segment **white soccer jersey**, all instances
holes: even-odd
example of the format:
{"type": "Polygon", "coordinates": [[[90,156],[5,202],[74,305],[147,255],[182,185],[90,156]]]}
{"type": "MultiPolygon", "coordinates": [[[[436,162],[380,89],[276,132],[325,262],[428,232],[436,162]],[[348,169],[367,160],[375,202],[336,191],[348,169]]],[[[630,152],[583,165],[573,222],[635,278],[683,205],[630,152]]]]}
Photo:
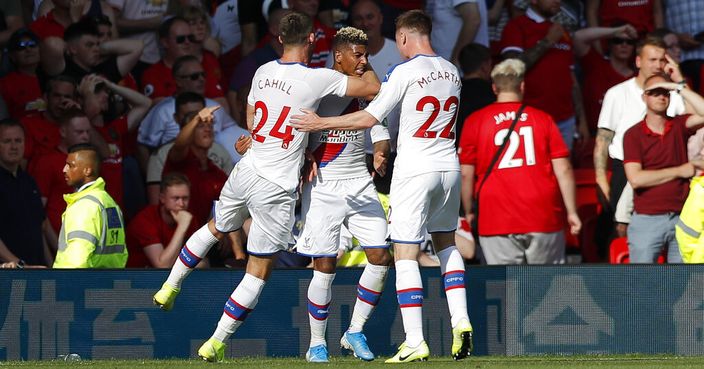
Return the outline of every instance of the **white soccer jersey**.
{"type": "MultiPolygon", "coordinates": [[[[322,180],[346,179],[360,177],[369,176],[365,160],[365,130],[354,131],[332,130],[323,130],[325,131],[311,133],[309,146],[315,157],[318,164],[318,174],[322,180]]],[[[366,104],[362,99],[330,95],[324,98],[321,102],[317,113],[323,117],[338,116],[357,111],[366,104]]],[[[377,142],[383,140],[389,140],[389,133],[387,128],[378,122],[371,130],[371,142],[377,142]]]]}
{"type": "Polygon", "coordinates": [[[252,135],[252,147],[241,161],[255,170],[256,174],[278,185],[287,191],[294,191],[298,184],[299,172],[303,162],[303,149],[307,143],[307,135],[292,128],[288,123],[291,115],[300,114],[300,108],[316,110],[322,97],[332,94],[344,97],[347,87],[347,76],[333,70],[320,68],[310,68],[300,63],[283,63],[279,60],[274,60],[263,65],[257,69],[252,81],[252,86],[248,98],[248,104],[255,108],[252,135]]]}
{"type": "Polygon", "coordinates": [[[379,93],[365,110],[380,121],[401,101],[401,110],[397,149],[397,156],[393,173],[395,178],[413,177],[419,174],[438,171],[459,171],[459,164],[455,146],[455,121],[458,109],[461,80],[455,65],[438,56],[417,55],[416,57],[397,65],[388,72],[379,93]]]}

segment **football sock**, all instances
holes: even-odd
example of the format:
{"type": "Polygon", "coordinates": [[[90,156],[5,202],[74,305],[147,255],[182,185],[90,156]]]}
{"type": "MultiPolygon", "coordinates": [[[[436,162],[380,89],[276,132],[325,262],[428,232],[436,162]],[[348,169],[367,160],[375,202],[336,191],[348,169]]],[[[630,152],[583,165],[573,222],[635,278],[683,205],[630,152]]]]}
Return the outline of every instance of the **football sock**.
{"type": "Polygon", "coordinates": [[[464,281],[465,271],[464,261],[456,247],[453,245],[437,253],[440,263],[444,286],[451,319],[452,328],[456,327],[457,323],[464,318],[469,322],[467,309],[466,290],[464,281]]]}
{"type": "Polygon", "coordinates": [[[357,297],[354,308],[349,329],[351,333],[361,332],[366,322],[372,313],[380,298],[388,271],[389,267],[380,265],[367,264],[360,278],[357,290],[357,297]]]}
{"type": "Polygon", "coordinates": [[[309,320],[311,333],[310,348],[321,344],[326,345],[325,336],[330,303],[332,293],[331,289],[332,283],[335,277],[335,273],[331,274],[314,271],[312,280],[310,282],[307,295],[308,299],[308,304],[309,320]]]}
{"type": "Polygon", "coordinates": [[[223,313],[217,325],[217,327],[212,337],[222,342],[226,341],[244,321],[248,314],[256,305],[260,294],[266,282],[250,274],[245,274],[243,278],[231,295],[225,305],[223,313]]]}
{"type": "Polygon", "coordinates": [[[187,241],[183,247],[177,260],[172,268],[166,283],[177,289],[180,289],[182,281],[189,275],[192,270],[206,255],[212,246],[218,242],[217,238],[211,233],[207,224],[196,231],[187,241]]]}
{"type": "Polygon", "coordinates": [[[422,313],[423,291],[422,282],[419,269],[418,262],[414,260],[399,260],[395,262],[396,274],[396,281],[397,297],[401,311],[404,328],[406,335],[406,344],[411,347],[416,347],[424,340],[422,326],[423,328],[422,313]]]}

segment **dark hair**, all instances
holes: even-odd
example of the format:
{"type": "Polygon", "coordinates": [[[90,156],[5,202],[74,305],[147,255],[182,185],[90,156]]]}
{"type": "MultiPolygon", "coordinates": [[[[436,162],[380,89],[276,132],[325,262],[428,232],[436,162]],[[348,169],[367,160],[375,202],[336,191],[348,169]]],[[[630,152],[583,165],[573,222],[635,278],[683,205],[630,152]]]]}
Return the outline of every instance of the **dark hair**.
{"type": "Polygon", "coordinates": [[[483,45],[476,43],[471,43],[466,45],[460,50],[458,58],[462,71],[465,75],[476,72],[486,61],[491,59],[490,49],[483,45]]]}
{"type": "Polygon", "coordinates": [[[663,38],[648,34],[645,38],[639,41],[636,48],[636,55],[640,55],[642,51],[645,46],[651,46],[663,49],[667,48],[663,38]]]}
{"type": "Polygon", "coordinates": [[[38,44],[39,43],[39,39],[37,35],[27,28],[20,28],[11,34],[10,38],[8,40],[7,44],[8,50],[13,51],[17,50],[20,43],[23,39],[28,38],[34,41],[38,44]]]}
{"type": "Polygon", "coordinates": [[[313,23],[311,19],[308,15],[299,12],[293,11],[282,18],[279,24],[279,29],[281,40],[284,45],[304,45],[308,43],[308,37],[313,31],[313,23]]]}
{"type": "Polygon", "coordinates": [[[171,172],[164,175],[161,180],[160,185],[160,192],[164,192],[169,187],[177,185],[187,185],[190,189],[191,185],[190,180],[186,176],[181,173],[177,172],[171,172]]]}
{"type": "Polygon", "coordinates": [[[48,96],[53,91],[54,87],[54,83],[58,82],[62,82],[69,83],[74,86],[74,89],[77,88],[76,80],[73,77],[66,75],[61,74],[56,76],[52,77],[47,81],[46,82],[44,86],[44,91],[48,96]]]}
{"type": "Polygon", "coordinates": [[[170,35],[170,31],[174,23],[178,21],[181,21],[187,24],[188,24],[188,21],[183,18],[179,16],[175,16],[165,20],[159,27],[158,32],[159,38],[168,38],[170,35]]]}
{"type": "Polygon", "coordinates": [[[89,19],[84,18],[78,22],[72,24],[68,26],[64,32],[64,37],[63,37],[66,42],[69,42],[77,40],[81,37],[87,35],[91,35],[99,38],[99,33],[96,24],[89,19]]]}
{"type": "Polygon", "coordinates": [[[68,148],[68,154],[83,151],[88,151],[92,153],[90,157],[93,161],[92,166],[93,174],[96,178],[100,176],[100,170],[102,159],[100,154],[97,148],[93,145],[89,143],[80,143],[73,145],[68,148]]]}
{"type": "Polygon", "coordinates": [[[172,69],[172,76],[176,77],[179,73],[184,65],[184,64],[188,63],[193,62],[200,64],[201,63],[196,56],[192,55],[185,55],[180,57],[175,60],[172,69]]]}
{"type": "Polygon", "coordinates": [[[422,35],[430,35],[432,30],[432,20],[424,11],[417,9],[413,9],[405,12],[398,16],[395,22],[397,30],[401,28],[406,28],[410,30],[421,34],[422,35]]]}
{"type": "Polygon", "coordinates": [[[175,112],[178,112],[179,107],[189,103],[200,103],[205,107],[205,98],[201,95],[197,93],[193,92],[183,92],[176,96],[175,101],[175,112]]]}
{"type": "Polygon", "coordinates": [[[102,25],[110,27],[112,27],[112,22],[108,16],[103,14],[100,15],[86,16],[85,19],[94,24],[96,27],[102,25]]]}
{"type": "Polygon", "coordinates": [[[11,118],[6,118],[1,120],[0,121],[0,129],[14,127],[19,127],[24,133],[24,127],[18,120],[11,118]]]}
{"type": "Polygon", "coordinates": [[[656,37],[664,40],[665,36],[669,34],[676,34],[670,29],[665,27],[661,27],[656,29],[649,33],[648,32],[648,36],[656,37]]]}
{"type": "Polygon", "coordinates": [[[87,120],[87,116],[84,111],[78,108],[70,108],[61,114],[58,121],[60,125],[64,125],[69,123],[72,119],[80,117],[86,117],[87,120]]]}

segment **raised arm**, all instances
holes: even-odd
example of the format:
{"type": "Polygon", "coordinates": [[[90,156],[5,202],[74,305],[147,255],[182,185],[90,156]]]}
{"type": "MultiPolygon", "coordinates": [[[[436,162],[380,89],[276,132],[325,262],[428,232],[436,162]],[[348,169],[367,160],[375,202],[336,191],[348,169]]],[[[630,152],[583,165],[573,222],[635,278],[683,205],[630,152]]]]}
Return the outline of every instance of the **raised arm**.
{"type": "Polygon", "coordinates": [[[468,2],[456,6],[455,9],[462,19],[462,25],[455,44],[453,48],[450,60],[453,64],[458,64],[458,56],[461,49],[468,44],[473,42],[480,27],[481,19],[479,12],[479,7],[477,2],[468,2]]]}
{"type": "Polygon", "coordinates": [[[106,79],[102,79],[108,88],[116,94],[121,96],[129,103],[130,107],[127,117],[128,130],[132,131],[140,126],[139,125],[148,112],[152,105],[152,100],[146,96],[134,90],[114,83],[106,79]]]}
{"type": "Polygon", "coordinates": [[[190,145],[193,139],[193,135],[196,127],[201,123],[208,124],[213,124],[213,117],[212,113],[221,107],[217,106],[214,107],[206,107],[193,116],[186,125],[182,127],[175,140],[173,145],[169,151],[167,158],[168,161],[177,162],[182,160],[187,156],[190,145]]]}
{"type": "Polygon", "coordinates": [[[593,42],[605,38],[637,39],[637,32],[635,28],[627,24],[619,27],[593,27],[581,29],[575,32],[573,40],[574,49],[575,53],[578,58],[582,57],[588,53],[593,42]]]}
{"type": "Polygon", "coordinates": [[[134,39],[128,39],[124,38],[122,39],[109,40],[100,44],[100,52],[104,55],[112,55],[116,56],[118,70],[121,76],[128,74],[138,62],[144,47],[142,40],[134,39]]]}
{"type": "Polygon", "coordinates": [[[682,84],[670,82],[660,82],[662,83],[657,83],[649,87],[649,90],[657,88],[663,88],[677,91],[681,95],[688,107],[688,110],[692,115],[687,119],[686,124],[689,129],[696,129],[704,125],[704,97],[688,88],[686,84],[682,84]]]}
{"type": "Polygon", "coordinates": [[[501,54],[505,58],[518,58],[525,62],[527,69],[531,69],[550,49],[557,42],[566,34],[566,30],[558,23],[553,23],[549,29],[547,34],[533,46],[520,52],[515,50],[510,50],[501,54]]]}

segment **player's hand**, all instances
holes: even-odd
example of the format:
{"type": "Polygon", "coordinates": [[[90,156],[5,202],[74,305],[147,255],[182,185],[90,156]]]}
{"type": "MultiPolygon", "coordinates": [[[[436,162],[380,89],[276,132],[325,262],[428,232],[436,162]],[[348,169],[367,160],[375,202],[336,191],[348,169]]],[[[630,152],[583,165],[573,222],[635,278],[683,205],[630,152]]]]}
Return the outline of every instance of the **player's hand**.
{"type": "Polygon", "coordinates": [[[317,163],[314,156],[310,151],[306,150],[305,153],[305,162],[303,172],[303,178],[304,182],[312,182],[314,178],[318,175],[318,170],[317,163]]]}
{"type": "Polygon", "coordinates": [[[324,128],[321,121],[320,117],[313,111],[309,109],[299,109],[303,114],[292,115],[289,121],[289,125],[301,132],[305,132],[318,131],[324,128]]]}
{"type": "Polygon", "coordinates": [[[386,174],[388,163],[388,159],[383,151],[378,151],[374,153],[373,163],[375,172],[381,176],[384,177],[386,174]]]}
{"type": "Polygon", "coordinates": [[[186,210],[181,210],[177,211],[170,211],[171,214],[178,226],[180,226],[187,227],[190,223],[193,217],[191,213],[186,210]]]}
{"type": "Polygon", "coordinates": [[[240,155],[242,156],[243,155],[250,149],[252,144],[252,140],[251,136],[241,135],[235,143],[234,147],[236,152],[240,155]]]}
{"type": "Polygon", "coordinates": [[[581,221],[579,217],[576,213],[571,213],[573,214],[568,214],[567,219],[568,223],[570,227],[570,233],[573,235],[577,235],[581,232],[582,225],[581,221]]]}

